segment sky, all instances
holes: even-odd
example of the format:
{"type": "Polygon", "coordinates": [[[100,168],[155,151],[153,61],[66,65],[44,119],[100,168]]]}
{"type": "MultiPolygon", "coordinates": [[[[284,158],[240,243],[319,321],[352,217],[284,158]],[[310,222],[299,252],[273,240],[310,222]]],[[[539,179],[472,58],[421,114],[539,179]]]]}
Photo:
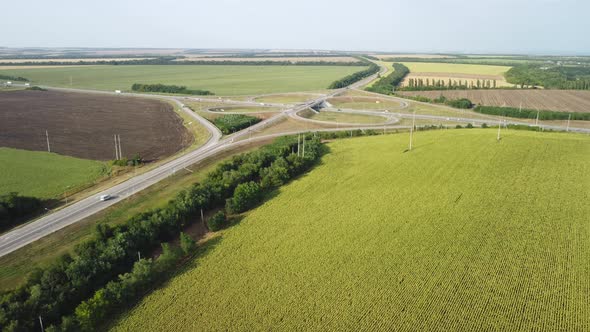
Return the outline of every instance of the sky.
{"type": "Polygon", "coordinates": [[[0,47],[107,47],[305,49],[404,52],[432,52],[542,54],[567,54],[590,55],[590,20],[587,16],[590,11],[590,0],[372,0],[356,1],[330,0],[209,0],[91,0],[32,0],[28,1],[7,1],[2,4],[2,17],[0,21],[0,47]]]}

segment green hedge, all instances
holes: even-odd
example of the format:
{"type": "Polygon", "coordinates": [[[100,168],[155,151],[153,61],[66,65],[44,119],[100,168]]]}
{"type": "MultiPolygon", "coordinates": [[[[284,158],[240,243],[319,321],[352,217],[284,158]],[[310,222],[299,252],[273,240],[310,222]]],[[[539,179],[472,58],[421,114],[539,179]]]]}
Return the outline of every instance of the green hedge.
{"type": "Polygon", "coordinates": [[[132,90],[138,92],[156,92],[176,94],[206,95],[213,95],[213,93],[209,91],[203,90],[197,90],[187,89],[186,86],[167,85],[161,84],[144,84],[136,83],[132,85],[132,90]]]}
{"type": "Polygon", "coordinates": [[[228,114],[217,117],[212,122],[221,130],[223,134],[227,135],[241,130],[248,127],[261,121],[261,119],[256,117],[240,114],[228,114]]]}
{"type": "Polygon", "coordinates": [[[331,89],[337,89],[346,87],[352,84],[372,75],[380,71],[380,67],[372,62],[369,67],[369,68],[359,71],[340,79],[336,81],[332,82],[328,88],[331,89]]]}

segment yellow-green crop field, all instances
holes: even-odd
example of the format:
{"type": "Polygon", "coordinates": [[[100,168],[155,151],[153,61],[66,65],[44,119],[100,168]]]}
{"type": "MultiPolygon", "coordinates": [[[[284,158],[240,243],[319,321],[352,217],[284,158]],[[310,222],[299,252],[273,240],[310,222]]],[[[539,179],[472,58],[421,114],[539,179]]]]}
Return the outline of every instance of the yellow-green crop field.
{"type": "Polygon", "coordinates": [[[220,233],[219,240],[169,282],[149,295],[115,324],[115,331],[262,331],[559,331],[588,331],[590,327],[590,214],[590,136],[505,130],[501,142],[496,142],[496,131],[490,128],[416,132],[413,152],[404,152],[408,143],[408,134],[348,139],[329,143],[330,152],[314,170],[280,189],[278,195],[251,212],[238,224],[220,233]]]}
{"type": "Polygon", "coordinates": [[[402,64],[408,67],[411,73],[446,73],[459,74],[482,75],[488,75],[501,76],[512,67],[508,66],[496,66],[490,65],[468,64],[435,63],[419,62],[403,62],[402,64]]]}

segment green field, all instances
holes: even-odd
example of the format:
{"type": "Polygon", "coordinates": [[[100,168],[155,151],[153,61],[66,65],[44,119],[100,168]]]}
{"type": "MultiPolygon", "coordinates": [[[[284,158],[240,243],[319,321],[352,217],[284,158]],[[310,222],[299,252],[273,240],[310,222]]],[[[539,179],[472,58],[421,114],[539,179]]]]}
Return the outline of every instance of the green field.
{"type": "Polygon", "coordinates": [[[413,62],[402,62],[402,64],[408,67],[411,73],[447,73],[460,74],[483,75],[492,75],[501,76],[512,67],[508,66],[494,66],[490,65],[468,64],[433,63],[413,62]]]}
{"type": "Polygon", "coordinates": [[[218,330],[411,331],[584,331],[590,326],[590,205],[586,204],[590,195],[590,137],[580,135],[506,130],[502,142],[496,142],[496,130],[464,129],[415,133],[414,151],[404,153],[408,143],[408,134],[370,137],[336,141],[329,144],[331,151],[312,172],[280,189],[277,196],[250,213],[236,225],[222,232],[214,244],[163,287],[153,292],[117,322],[113,330],[202,331],[218,330]]]}
{"type": "Polygon", "coordinates": [[[0,193],[17,192],[22,195],[35,197],[43,199],[57,198],[62,196],[66,190],[78,189],[92,182],[106,173],[106,165],[101,162],[76,158],[43,152],[29,151],[6,148],[0,148],[0,193]]]}
{"type": "Polygon", "coordinates": [[[160,83],[186,86],[190,89],[208,90],[218,95],[249,95],[288,92],[322,90],[327,88],[331,82],[363,69],[358,66],[270,66],[208,65],[141,65],[113,66],[101,65],[99,66],[77,66],[53,68],[41,68],[0,70],[1,74],[22,76],[32,80],[32,84],[52,86],[104,90],[117,90],[129,91],[133,83],[155,84],[160,83]]]}

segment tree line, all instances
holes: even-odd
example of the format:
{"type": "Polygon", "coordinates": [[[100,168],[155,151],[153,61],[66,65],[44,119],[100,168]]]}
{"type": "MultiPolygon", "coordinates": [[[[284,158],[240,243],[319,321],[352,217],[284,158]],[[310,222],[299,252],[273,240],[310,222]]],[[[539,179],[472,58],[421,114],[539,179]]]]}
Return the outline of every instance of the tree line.
{"type": "Polygon", "coordinates": [[[393,70],[394,71],[385,77],[382,77],[374,83],[371,87],[367,87],[366,90],[369,91],[384,94],[392,94],[397,86],[399,85],[410,71],[406,66],[400,63],[392,64],[393,70]]]}
{"type": "Polygon", "coordinates": [[[227,135],[241,130],[248,127],[261,121],[261,119],[256,117],[242,114],[229,114],[216,117],[212,122],[221,130],[223,134],[227,135]]]}
{"type": "Polygon", "coordinates": [[[495,80],[482,79],[472,80],[454,80],[449,77],[448,81],[443,79],[417,78],[409,78],[407,86],[400,88],[400,90],[407,91],[418,91],[441,90],[455,90],[478,89],[493,89],[497,88],[497,81],[495,80]]]}
{"type": "Polygon", "coordinates": [[[36,214],[43,210],[43,205],[40,199],[33,197],[21,196],[15,192],[12,192],[0,195],[0,231],[4,231],[23,222],[26,218],[36,214]]]}
{"type": "Polygon", "coordinates": [[[590,113],[581,113],[571,112],[573,113],[542,110],[523,109],[511,107],[485,106],[479,106],[475,107],[474,111],[485,114],[503,116],[518,118],[536,119],[538,114],[540,120],[566,120],[569,118],[572,120],[581,120],[590,121],[590,113]]]}
{"type": "Polygon", "coordinates": [[[245,61],[221,60],[217,61],[205,60],[181,60],[185,57],[160,57],[148,59],[120,60],[96,60],[90,61],[86,60],[82,60],[74,62],[70,61],[53,61],[49,62],[45,61],[8,62],[0,63],[0,66],[27,66],[36,65],[59,66],[84,65],[238,65],[261,66],[363,66],[367,64],[362,61],[349,61],[345,62],[316,60],[312,61],[288,61],[284,60],[280,61],[267,60],[253,61],[243,60],[245,61]]]}
{"type": "Polygon", "coordinates": [[[22,77],[18,76],[4,75],[0,75],[0,80],[13,81],[18,81],[29,82],[29,79],[22,77]]]}
{"type": "Polygon", "coordinates": [[[346,87],[352,84],[370,76],[380,71],[380,67],[372,62],[366,62],[370,63],[369,68],[353,73],[331,83],[328,88],[331,89],[338,89],[346,87]]]}
{"type": "Polygon", "coordinates": [[[160,84],[144,84],[136,83],[132,85],[132,91],[141,92],[156,92],[176,94],[204,95],[214,95],[212,92],[205,90],[188,89],[186,86],[168,85],[160,84]]]}
{"type": "MultiPolygon", "coordinates": [[[[184,228],[197,220],[201,209],[206,211],[221,209],[221,227],[223,227],[226,213],[238,213],[257,205],[265,194],[310,169],[326,150],[317,136],[305,135],[305,155],[297,152],[299,145],[296,137],[281,137],[272,144],[253,152],[236,156],[222,163],[202,181],[179,193],[165,207],[138,214],[121,224],[113,227],[102,224],[97,225],[92,238],[76,246],[71,254],[62,255],[50,265],[33,271],[24,285],[14,290],[0,294],[0,325],[4,331],[40,330],[39,316],[43,319],[47,331],[94,331],[103,321],[141,295],[143,291],[173,265],[179,256],[176,250],[166,243],[176,238],[184,228]],[[138,253],[148,257],[158,247],[163,247],[163,254],[156,260],[144,259],[138,260],[138,253]]],[[[181,246],[187,253],[194,244],[181,233],[181,246]]]]}
{"type": "Polygon", "coordinates": [[[453,99],[449,99],[442,95],[438,97],[433,99],[423,96],[412,96],[400,95],[400,97],[417,101],[431,103],[442,104],[456,108],[465,109],[471,109],[474,105],[471,100],[465,98],[453,99]]]}

